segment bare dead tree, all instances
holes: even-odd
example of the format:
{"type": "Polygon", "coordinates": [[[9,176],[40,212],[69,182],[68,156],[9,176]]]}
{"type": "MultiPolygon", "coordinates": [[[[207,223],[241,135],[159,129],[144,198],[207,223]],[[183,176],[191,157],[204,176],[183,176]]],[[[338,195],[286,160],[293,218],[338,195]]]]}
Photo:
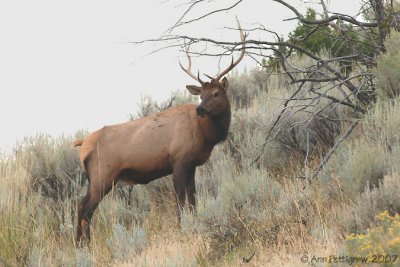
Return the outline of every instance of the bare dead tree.
{"type": "MultiPolygon", "coordinates": [[[[277,33],[268,29],[265,25],[258,23],[251,27],[242,29],[251,35],[244,41],[232,41],[220,40],[204,37],[174,34],[181,26],[200,21],[216,14],[237,8],[245,1],[241,0],[232,2],[225,7],[206,12],[198,17],[191,18],[190,13],[196,8],[200,9],[205,0],[186,1],[187,7],[173,26],[168,28],[161,37],[135,42],[134,44],[153,42],[166,44],[152,53],[165,49],[176,48],[187,54],[182,45],[205,44],[219,48],[219,52],[201,51],[192,50],[191,55],[217,57],[228,56],[240,50],[244,42],[246,46],[246,55],[254,60],[267,72],[277,71],[272,65],[279,64],[279,74],[289,77],[290,83],[298,87],[289,98],[283,100],[281,109],[267,129],[265,140],[258,148],[258,154],[251,163],[253,164],[259,161],[268,143],[279,138],[279,134],[286,128],[293,132],[293,140],[300,138],[294,129],[298,127],[309,127],[316,121],[321,121],[327,125],[325,133],[318,130],[314,130],[311,140],[308,129],[305,148],[300,149],[306,159],[310,154],[308,147],[308,142],[319,142],[327,144],[327,151],[319,166],[306,179],[313,180],[329,159],[342,141],[349,136],[359,120],[376,100],[376,91],[374,79],[371,69],[375,64],[376,55],[385,51],[384,41],[391,28],[399,30],[398,25],[400,15],[386,6],[384,0],[365,0],[361,12],[370,12],[369,20],[365,21],[349,15],[330,12],[324,0],[320,0],[323,12],[321,19],[311,19],[306,17],[292,5],[283,0],[271,0],[289,9],[294,15],[293,19],[304,25],[308,26],[309,30],[302,36],[286,41],[277,33]],[[333,43],[340,48],[346,48],[348,52],[344,54],[338,54],[334,47],[328,48],[329,53],[320,55],[306,48],[303,43],[317,33],[323,33],[334,39],[333,43]],[[339,107],[347,110],[353,115],[347,118],[334,118],[327,115],[339,107]],[[301,55],[311,62],[308,66],[298,66],[292,59],[297,55],[301,55]],[[300,123],[290,119],[301,111],[309,115],[300,123]],[[260,39],[267,34],[271,39],[260,39]],[[333,30],[326,32],[326,27],[333,30]],[[309,107],[319,107],[313,110],[309,107]],[[342,128],[343,135],[339,136],[342,128]]],[[[240,30],[236,28],[227,28],[233,30],[240,30]]]]}
{"type": "Polygon", "coordinates": [[[380,44],[383,48],[383,43],[385,39],[388,32],[388,31],[387,27],[384,26],[384,22],[386,19],[386,14],[384,6],[384,1],[382,0],[370,0],[371,8],[372,6],[375,16],[378,26],[379,36],[380,44]]]}

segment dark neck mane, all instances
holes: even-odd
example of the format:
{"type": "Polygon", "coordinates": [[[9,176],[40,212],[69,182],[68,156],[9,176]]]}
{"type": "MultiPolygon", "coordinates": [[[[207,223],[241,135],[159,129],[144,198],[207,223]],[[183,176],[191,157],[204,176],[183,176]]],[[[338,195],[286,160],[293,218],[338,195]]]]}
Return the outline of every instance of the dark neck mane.
{"type": "Polygon", "coordinates": [[[218,115],[208,117],[208,119],[212,127],[211,131],[209,132],[213,134],[212,135],[208,137],[212,140],[210,140],[213,144],[214,145],[226,139],[228,133],[231,120],[231,110],[229,104],[226,110],[226,111],[218,115]]]}

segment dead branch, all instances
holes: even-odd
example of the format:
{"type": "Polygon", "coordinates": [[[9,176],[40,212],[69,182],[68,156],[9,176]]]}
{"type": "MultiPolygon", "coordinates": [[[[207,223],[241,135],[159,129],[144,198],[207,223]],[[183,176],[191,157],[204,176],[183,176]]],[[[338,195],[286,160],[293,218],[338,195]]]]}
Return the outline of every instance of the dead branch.
{"type": "Polygon", "coordinates": [[[166,32],[171,32],[175,29],[184,25],[199,21],[214,14],[220,13],[221,12],[230,10],[234,8],[242,2],[244,0],[240,0],[236,2],[232,5],[228,7],[220,9],[214,10],[198,17],[193,19],[190,19],[186,21],[183,21],[184,17],[190,12],[190,10],[200,3],[204,1],[205,0],[198,0],[191,3],[191,4],[188,8],[173,26],[169,28],[166,32]]]}
{"type": "Polygon", "coordinates": [[[327,25],[330,23],[329,22],[337,20],[344,21],[348,22],[354,25],[365,27],[377,27],[379,23],[375,22],[365,22],[359,21],[350,16],[339,14],[341,15],[337,14],[333,15],[321,20],[311,20],[304,18],[304,16],[295,8],[289,4],[282,0],[272,0],[279,3],[285,6],[294,12],[296,16],[302,23],[310,25],[327,25]]]}
{"type": "MultiPolygon", "coordinates": [[[[192,49],[189,55],[216,57],[220,58],[241,51],[242,47],[246,46],[246,56],[252,59],[272,75],[285,75],[291,84],[297,87],[288,99],[282,99],[282,107],[268,124],[264,142],[256,148],[258,152],[255,158],[251,161],[250,166],[259,161],[262,156],[267,145],[273,140],[279,139],[279,134],[283,131],[292,131],[295,142],[298,142],[295,129],[299,127],[309,127],[315,120],[325,124],[326,129],[333,132],[327,135],[329,140],[325,140],[331,147],[309,180],[313,180],[328,161],[336,149],[350,134],[358,122],[375,100],[376,95],[371,67],[375,65],[376,55],[384,51],[383,42],[386,32],[383,24],[386,15],[382,0],[367,0],[375,14],[375,21],[361,21],[349,15],[329,12],[324,0],[320,0],[324,13],[323,19],[309,19],[304,16],[293,6],[282,0],[272,0],[292,11],[299,22],[310,27],[302,36],[295,38],[291,41],[285,41],[279,34],[256,22],[253,28],[243,29],[257,38],[247,38],[240,41],[220,40],[204,37],[174,34],[174,30],[184,25],[204,20],[211,15],[236,8],[244,0],[239,0],[223,8],[213,10],[195,18],[188,18],[191,12],[196,8],[200,7],[204,0],[186,1],[188,6],[172,27],[168,28],[164,35],[158,38],[132,42],[137,45],[153,42],[166,45],[160,48],[156,52],[166,49],[181,47],[182,43],[195,47],[199,45],[206,45],[207,50],[200,50],[192,49]],[[337,50],[344,48],[350,53],[344,54],[337,54],[333,52],[324,57],[305,48],[302,44],[317,33],[325,34],[334,40],[337,50]],[[326,115],[333,111],[340,106],[354,113],[356,120],[342,118],[338,119],[326,115]],[[331,142],[337,135],[337,127],[348,120],[352,120],[351,126],[337,141],[331,142]],[[311,62],[308,66],[297,66],[291,61],[295,55],[301,55],[311,62]],[[296,122],[290,120],[298,113],[307,114],[306,118],[296,122]],[[367,53],[360,49],[361,46],[370,48],[372,52],[367,53]],[[326,30],[327,26],[331,27],[332,31],[326,30]],[[310,107],[318,107],[316,110],[310,107]],[[213,50],[208,49],[213,46],[213,50]]],[[[308,148],[309,142],[317,142],[311,138],[326,138],[317,130],[314,137],[310,136],[307,129],[307,147],[303,149],[306,164],[311,152],[308,148]]],[[[223,27],[227,30],[241,30],[237,28],[223,27]]]]}

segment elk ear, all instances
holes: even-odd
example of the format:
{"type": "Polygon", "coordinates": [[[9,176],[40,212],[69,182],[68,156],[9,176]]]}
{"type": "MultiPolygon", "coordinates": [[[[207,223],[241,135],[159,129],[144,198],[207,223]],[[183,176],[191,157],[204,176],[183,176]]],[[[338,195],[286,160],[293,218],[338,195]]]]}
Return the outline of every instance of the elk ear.
{"type": "Polygon", "coordinates": [[[201,94],[201,90],[203,88],[198,86],[192,85],[187,85],[186,87],[189,92],[194,95],[199,95],[201,94]]]}
{"type": "Polygon", "coordinates": [[[221,85],[224,90],[227,91],[227,90],[229,86],[229,85],[228,81],[226,77],[224,77],[221,82],[221,85]]]}

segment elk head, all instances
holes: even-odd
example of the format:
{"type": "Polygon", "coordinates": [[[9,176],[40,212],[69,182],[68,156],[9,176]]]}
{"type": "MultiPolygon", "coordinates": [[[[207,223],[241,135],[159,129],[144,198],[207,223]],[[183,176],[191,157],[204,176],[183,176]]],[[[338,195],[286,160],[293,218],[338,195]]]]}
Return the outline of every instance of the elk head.
{"type": "Polygon", "coordinates": [[[228,81],[224,76],[221,82],[217,81],[218,80],[213,79],[209,82],[204,83],[202,86],[188,85],[185,87],[194,95],[200,95],[201,102],[196,109],[196,114],[202,117],[209,115],[211,116],[215,116],[225,111],[228,107],[229,103],[227,95],[227,90],[229,86],[228,81]]]}
{"type": "Polygon", "coordinates": [[[228,80],[224,76],[230,71],[243,59],[245,52],[245,40],[246,36],[243,32],[241,28],[240,24],[237,18],[237,20],[242,46],[240,55],[236,61],[234,61],[233,56],[230,66],[219,74],[218,74],[216,78],[213,78],[207,75],[206,76],[212,80],[208,82],[201,81],[199,71],[196,77],[191,71],[191,58],[189,54],[188,48],[186,45],[185,50],[188,60],[188,66],[186,69],[180,64],[181,68],[191,77],[200,83],[201,86],[191,85],[187,85],[186,88],[194,95],[200,95],[201,102],[196,109],[196,114],[202,117],[206,116],[210,116],[214,117],[220,114],[230,107],[229,101],[227,95],[227,90],[229,86],[228,80]]]}

